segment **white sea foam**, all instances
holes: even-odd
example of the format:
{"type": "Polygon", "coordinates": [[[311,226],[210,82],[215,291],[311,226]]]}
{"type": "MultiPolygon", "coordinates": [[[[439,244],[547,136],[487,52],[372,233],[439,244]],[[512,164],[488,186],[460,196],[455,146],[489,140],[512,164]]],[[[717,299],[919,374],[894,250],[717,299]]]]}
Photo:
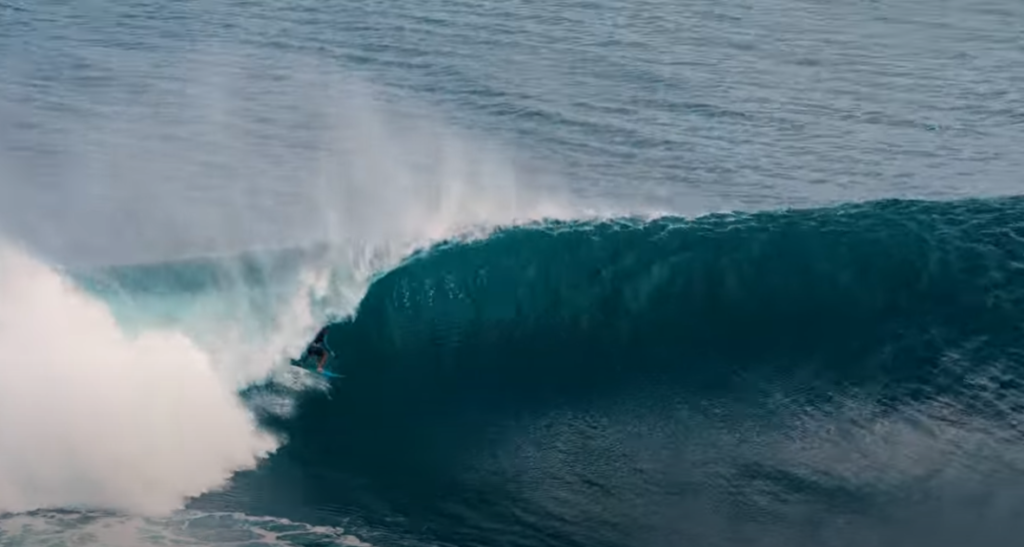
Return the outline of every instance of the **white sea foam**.
{"type": "MultiPolygon", "coordinates": [[[[280,442],[259,431],[237,390],[270,375],[289,356],[296,355],[324,320],[352,311],[374,274],[398,262],[409,250],[458,233],[539,218],[568,216],[564,202],[532,182],[496,148],[453,129],[418,105],[386,106],[371,88],[299,59],[248,67],[245,55],[182,59],[164,74],[126,73],[122,77],[144,81],[159,77],[190,84],[156,89],[149,95],[125,96],[119,105],[69,120],[62,112],[32,111],[37,127],[73,127],[75,131],[23,132],[10,137],[18,150],[49,150],[44,155],[0,152],[0,198],[5,203],[0,252],[0,512],[59,507],[84,507],[148,513],[179,509],[187,498],[222,486],[236,470],[250,468],[280,442]],[[106,295],[85,291],[53,264],[101,268],[114,264],[172,261],[194,255],[225,255],[260,247],[307,246],[324,245],[267,308],[264,295],[225,260],[221,282],[201,293],[148,292],[144,282],[106,295]],[[241,84],[256,73],[264,77],[257,88],[241,84]]],[[[0,109],[0,118],[20,119],[19,109],[0,109]]],[[[280,399],[270,405],[286,413],[291,406],[280,399]]]]}
{"type": "Polygon", "coordinates": [[[0,248],[0,392],[0,512],[14,512],[46,507],[98,507],[142,513],[172,511],[185,500],[220,484],[238,469],[250,467],[275,447],[275,440],[260,432],[230,386],[215,374],[210,354],[175,330],[151,330],[135,336],[126,336],[106,306],[80,291],[65,277],[16,248],[6,245],[0,248]]]}

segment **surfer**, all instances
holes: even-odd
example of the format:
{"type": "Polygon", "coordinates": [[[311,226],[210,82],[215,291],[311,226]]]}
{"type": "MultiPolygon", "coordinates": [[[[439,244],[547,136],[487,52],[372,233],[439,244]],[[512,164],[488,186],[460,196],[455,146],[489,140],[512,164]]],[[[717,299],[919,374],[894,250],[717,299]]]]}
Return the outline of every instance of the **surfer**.
{"type": "Polygon", "coordinates": [[[328,326],[324,326],[318,333],[310,345],[307,353],[317,359],[317,372],[322,373],[329,353],[331,353],[326,344],[326,334],[328,330],[328,326]]]}

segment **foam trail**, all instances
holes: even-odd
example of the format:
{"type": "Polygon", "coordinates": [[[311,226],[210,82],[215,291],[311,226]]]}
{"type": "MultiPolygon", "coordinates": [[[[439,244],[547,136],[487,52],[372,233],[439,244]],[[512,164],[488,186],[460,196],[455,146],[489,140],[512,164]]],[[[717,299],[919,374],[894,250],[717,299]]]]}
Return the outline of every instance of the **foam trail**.
{"type": "Polygon", "coordinates": [[[219,486],[235,470],[250,467],[275,447],[275,440],[259,431],[231,388],[215,374],[210,355],[179,332],[155,329],[130,338],[120,329],[107,307],[79,290],[63,276],[15,248],[0,243],[0,393],[0,512],[17,512],[46,507],[93,507],[136,513],[161,513],[178,508],[184,499],[219,486]]]}

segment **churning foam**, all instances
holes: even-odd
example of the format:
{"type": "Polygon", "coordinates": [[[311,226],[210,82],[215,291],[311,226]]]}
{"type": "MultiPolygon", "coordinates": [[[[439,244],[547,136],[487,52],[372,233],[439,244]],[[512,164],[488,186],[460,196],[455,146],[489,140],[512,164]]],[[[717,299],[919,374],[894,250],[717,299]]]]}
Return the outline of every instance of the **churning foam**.
{"type": "Polygon", "coordinates": [[[373,274],[398,261],[409,250],[472,228],[569,215],[551,186],[536,185],[477,139],[449,129],[416,106],[396,113],[373,94],[328,66],[295,58],[244,65],[251,56],[225,52],[225,58],[185,60],[163,78],[190,82],[131,97],[124,109],[68,119],[66,111],[16,105],[0,115],[27,116],[38,126],[61,130],[21,132],[11,137],[18,150],[49,150],[46,154],[9,153],[1,142],[0,222],[5,232],[63,263],[103,266],[118,263],[154,263],[197,254],[326,241],[332,249],[299,285],[294,302],[280,303],[269,327],[247,332],[246,320],[267,311],[248,307],[249,287],[231,282],[210,299],[211,316],[145,327],[130,334],[120,327],[108,304],[77,288],[70,278],[0,240],[0,512],[52,507],[86,506],[136,512],[158,512],[179,507],[185,498],[219,486],[236,470],[249,467],[276,447],[276,440],[260,432],[237,396],[237,387],[266,377],[283,355],[296,355],[325,318],[352,310],[373,274]],[[326,310],[310,310],[309,291],[326,293],[326,310]],[[254,81],[237,75],[273,75],[254,81]],[[73,135],[59,128],[77,126],[73,135]]]}
{"type": "Polygon", "coordinates": [[[210,355],[185,336],[172,330],[152,330],[130,337],[121,330],[106,306],[75,287],[68,279],[18,249],[0,242],[0,487],[0,513],[47,507],[94,507],[137,513],[160,513],[178,508],[184,499],[216,487],[237,470],[250,467],[276,447],[276,441],[259,429],[229,384],[216,374],[210,355]]]}

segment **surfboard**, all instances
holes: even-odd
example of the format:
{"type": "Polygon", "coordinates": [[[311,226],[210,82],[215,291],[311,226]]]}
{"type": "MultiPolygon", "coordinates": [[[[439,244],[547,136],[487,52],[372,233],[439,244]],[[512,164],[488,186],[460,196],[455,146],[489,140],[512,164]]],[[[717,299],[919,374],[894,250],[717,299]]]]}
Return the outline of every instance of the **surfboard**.
{"type": "Polygon", "coordinates": [[[316,367],[317,366],[306,363],[307,359],[305,357],[299,360],[291,359],[291,365],[304,370],[310,373],[321,375],[328,378],[344,378],[344,375],[332,372],[326,368],[322,371],[317,372],[316,367]]]}

